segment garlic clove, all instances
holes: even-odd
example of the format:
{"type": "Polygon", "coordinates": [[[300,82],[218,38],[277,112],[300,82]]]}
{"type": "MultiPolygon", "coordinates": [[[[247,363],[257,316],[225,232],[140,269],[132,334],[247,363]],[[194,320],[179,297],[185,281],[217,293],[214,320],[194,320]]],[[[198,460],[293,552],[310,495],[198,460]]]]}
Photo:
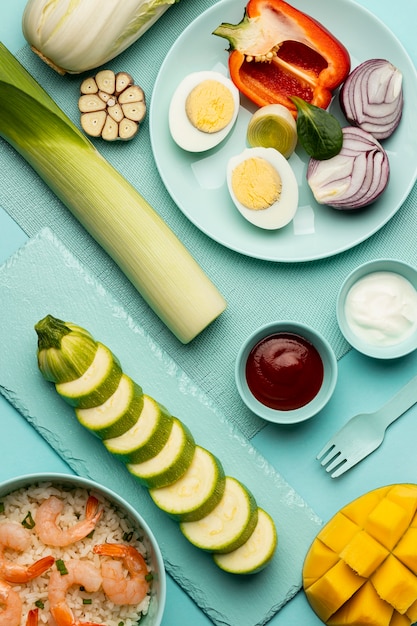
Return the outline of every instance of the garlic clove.
{"type": "Polygon", "coordinates": [[[142,101],[140,102],[133,102],[125,104],[122,104],[122,109],[125,117],[137,122],[141,122],[145,117],[146,109],[145,103],[142,101]]]}
{"type": "Polygon", "coordinates": [[[82,113],[89,112],[105,110],[106,108],[106,103],[102,101],[100,97],[94,94],[89,95],[82,95],[79,100],[79,108],[82,113]]]}
{"type": "Polygon", "coordinates": [[[137,85],[132,85],[126,89],[118,96],[118,100],[121,104],[125,104],[129,102],[135,102],[144,100],[144,93],[142,89],[137,85]]]}
{"type": "Polygon", "coordinates": [[[107,116],[106,121],[102,130],[101,133],[102,138],[108,141],[116,141],[119,137],[119,126],[117,122],[109,116],[107,116]]]}
{"type": "Polygon", "coordinates": [[[83,129],[88,135],[96,137],[100,136],[104,127],[107,117],[108,117],[105,111],[94,111],[85,113],[81,117],[81,125],[83,129]]]}
{"type": "Polygon", "coordinates": [[[131,75],[126,72],[120,72],[116,74],[115,92],[118,95],[122,92],[129,87],[134,84],[134,80],[131,75]]]}
{"type": "Polygon", "coordinates": [[[82,94],[94,94],[98,92],[99,90],[96,82],[94,78],[93,77],[89,77],[83,81],[81,85],[80,90],[82,94]]]}
{"type": "Polygon", "coordinates": [[[135,122],[125,117],[119,124],[119,137],[123,140],[129,140],[135,136],[140,126],[135,122]]]}
{"type": "Polygon", "coordinates": [[[112,106],[109,106],[107,110],[110,117],[117,122],[119,122],[123,119],[124,115],[122,108],[119,104],[116,104],[112,106]]]}
{"type": "Polygon", "coordinates": [[[116,78],[115,73],[111,70],[102,70],[95,75],[95,80],[100,91],[110,94],[114,94],[115,90],[116,82],[116,78]]]}

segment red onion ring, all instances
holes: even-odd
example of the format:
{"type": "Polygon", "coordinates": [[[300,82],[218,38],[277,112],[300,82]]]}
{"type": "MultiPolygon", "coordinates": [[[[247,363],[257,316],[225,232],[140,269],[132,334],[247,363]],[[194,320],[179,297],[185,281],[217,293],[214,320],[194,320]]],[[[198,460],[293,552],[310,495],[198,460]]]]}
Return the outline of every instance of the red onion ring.
{"type": "Polygon", "coordinates": [[[350,210],[359,209],[369,205],[375,201],[385,189],[389,180],[390,168],[387,154],[378,141],[370,134],[357,127],[343,127],[343,146],[338,155],[326,160],[310,159],[307,168],[307,182],[317,202],[341,210],[350,210]]]}
{"type": "Polygon", "coordinates": [[[402,75],[399,69],[384,59],[371,59],[362,63],[351,72],[340,91],[339,98],[342,110],[348,122],[372,134],[376,139],[381,140],[390,136],[397,127],[401,119],[403,106],[402,75]]]}

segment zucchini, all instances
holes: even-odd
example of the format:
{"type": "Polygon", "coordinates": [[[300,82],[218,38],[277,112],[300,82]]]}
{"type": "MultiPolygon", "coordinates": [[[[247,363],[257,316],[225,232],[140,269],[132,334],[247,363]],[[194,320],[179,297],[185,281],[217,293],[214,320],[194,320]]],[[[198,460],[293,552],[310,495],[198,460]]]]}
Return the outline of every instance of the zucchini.
{"type": "Polygon", "coordinates": [[[145,394],[143,397],[143,407],[141,412],[136,416],[137,418],[131,428],[117,437],[104,440],[104,444],[110,453],[120,457],[124,462],[133,464],[145,462],[158,454],[166,443],[170,435],[173,423],[173,417],[165,408],[152,398],[145,394]]]}
{"type": "Polygon", "coordinates": [[[173,418],[173,422],[170,434],[166,443],[160,451],[153,457],[142,463],[132,464],[127,464],[127,468],[131,474],[135,476],[139,482],[149,488],[163,487],[176,481],[186,472],[192,461],[195,450],[195,444],[193,436],[187,427],[177,418],[173,418]]]}
{"type": "Polygon", "coordinates": [[[88,408],[75,408],[77,418],[82,425],[98,436],[102,440],[112,437],[118,437],[130,429],[138,420],[143,409],[144,401],[144,396],[141,387],[125,374],[123,374],[114,393],[102,404],[88,408]]]}
{"type": "Polygon", "coordinates": [[[235,574],[252,574],[263,570],[273,557],[277,544],[277,535],[274,523],[270,515],[262,509],[258,507],[258,519],[255,529],[246,542],[234,551],[226,553],[214,553],[213,558],[217,566],[227,572],[235,574]]]}
{"type": "Polygon", "coordinates": [[[271,559],[277,546],[277,536],[274,522],[266,512],[259,508],[253,495],[238,479],[225,475],[222,464],[216,456],[196,443],[189,428],[154,399],[143,392],[140,386],[122,371],[120,363],[108,348],[93,338],[89,332],[74,324],[60,321],[49,314],[34,326],[38,336],[38,366],[45,379],[55,383],[56,390],[74,409],[78,421],[93,434],[101,439],[107,450],[120,459],[139,483],[147,488],[156,506],[178,522],[183,535],[195,546],[211,553],[214,562],[227,573],[248,574],[261,570],[271,559]]]}
{"type": "Polygon", "coordinates": [[[225,476],[223,468],[219,460],[210,452],[204,448],[197,446],[191,464],[183,476],[174,483],[162,488],[151,489],[150,494],[156,505],[177,521],[195,521],[204,517],[217,506],[223,495],[225,487],[225,476]]]}
{"type": "Polygon", "coordinates": [[[233,477],[227,476],[224,493],[218,505],[205,517],[197,521],[180,523],[180,528],[185,537],[194,545],[204,550],[212,552],[223,553],[234,551],[245,543],[253,532],[256,526],[258,518],[258,508],[254,496],[242,483],[233,477]]]}
{"type": "Polygon", "coordinates": [[[56,389],[58,393],[66,402],[75,407],[84,408],[90,408],[104,403],[116,390],[121,378],[123,372],[117,359],[107,347],[98,342],[96,352],[93,360],[91,364],[83,374],[77,379],[62,383],[56,383],[56,389]]]}
{"type": "Polygon", "coordinates": [[[74,324],[61,321],[49,315],[37,323],[35,327],[38,337],[38,366],[46,380],[56,383],[61,383],[70,381],[81,376],[92,363],[97,350],[97,343],[88,331],[74,324]]]}

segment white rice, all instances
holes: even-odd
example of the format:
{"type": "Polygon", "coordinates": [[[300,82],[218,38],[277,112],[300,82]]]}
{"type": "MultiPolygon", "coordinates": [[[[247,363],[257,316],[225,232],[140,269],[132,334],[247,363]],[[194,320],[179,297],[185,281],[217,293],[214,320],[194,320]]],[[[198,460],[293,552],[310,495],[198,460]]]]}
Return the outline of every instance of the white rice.
{"type": "MultiPolygon", "coordinates": [[[[65,505],[58,522],[61,528],[68,528],[85,516],[85,506],[89,495],[93,495],[99,500],[103,513],[92,535],[67,547],[59,548],[44,545],[36,535],[35,529],[31,529],[32,544],[30,549],[22,554],[5,549],[4,556],[17,564],[30,565],[42,557],[52,555],[56,560],[61,558],[64,562],[74,558],[91,561],[99,569],[104,557],[93,553],[92,549],[94,545],[108,542],[126,544],[126,534],[133,536],[128,543],[133,546],[146,558],[146,550],[140,536],[140,529],[135,529],[128,519],[116,510],[114,506],[98,493],[80,488],[70,488],[65,485],[55,485],[51,483],[40,483],[28,488],[22,488],[0,499],[5,510],[0,513],[0,523],[7,521],[14,521],[20,524],[29,513],[35,521],[37,508],[44,500],[53,495],[64,501],[65,505]]],[[[148,609],[150,600],[149,594],[139,605],[130,606],[126,605],[118,606],[111,602],[101,589],[93,594],[81,590],[77,585],[68,590],[67,599],[77,621],[88,621],[109,626],[135,626],[148,609]],[[83,598],[91,600],[91,604],[83,605],[83,598]]],[[[35,603],[42,603],[43,607],[39,609],[39,625],[55,626],[55,622],[50,614],[48,598],[48,584],[50,572],[55,568],[54,564],[51,569],[26,584],[14,584],[13,588],[20,593],[23,603],[23,608],[21,626],[25,626],[28,610],[35,608],[35,603]]]]}

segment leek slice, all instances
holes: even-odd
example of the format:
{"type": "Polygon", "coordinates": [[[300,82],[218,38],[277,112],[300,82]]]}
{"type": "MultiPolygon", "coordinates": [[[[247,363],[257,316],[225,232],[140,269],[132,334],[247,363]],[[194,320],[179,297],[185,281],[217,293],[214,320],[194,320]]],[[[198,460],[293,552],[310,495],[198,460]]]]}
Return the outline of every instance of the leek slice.
{"type": "Polygon", "coordinates": [[[112,258],[159,317],[182,343],[188,343],[225,310],[226,301],[185,247],[162,219],[125,178],[113,168],[8,50],[0,42],[0,135],[20,153],[71,212],[112,258]]]}
{"type": "Polygon", "coordinates": [[[250,147],[257,147],[274,148],[283,154],[284,157],[288,159],[295,150],[297,143],[297,132],[296,121],[288,109],[282,105],[278,104],[271,104],[260,108],[254,113],[249,122],[247,130],[247,141],[250,147]]]}

